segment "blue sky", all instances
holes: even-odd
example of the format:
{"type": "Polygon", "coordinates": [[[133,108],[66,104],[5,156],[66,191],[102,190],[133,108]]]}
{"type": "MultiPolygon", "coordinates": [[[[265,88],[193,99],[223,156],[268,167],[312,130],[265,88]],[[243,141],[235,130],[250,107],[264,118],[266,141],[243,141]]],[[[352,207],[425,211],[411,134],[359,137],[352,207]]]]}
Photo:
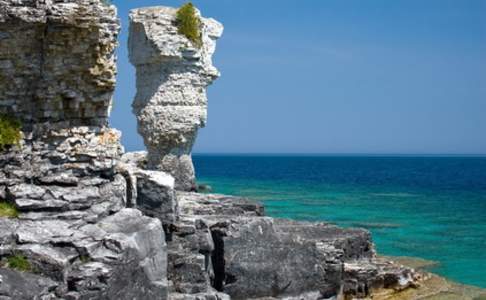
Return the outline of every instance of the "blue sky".
{"type": "MultiPolygon", "coordinates": [[[[209,110],[207,127],[201,130],[194,151],[200,153],[345,153],[454,154],[486,154],[486,0],[325,0],[216,0],[192,1],[206,16],[215,18],[224,24],[226,30],[218,44],[214,62],[223,75],[209,89],[209,110]]],[[[136,131],[136,121],[130,110],[135,92],[135,75],[127,54],[128,11],[132,8],[157,5],[180,6],[185,1],[116,0],[123,28],[120,36],[118,82],[111,124],[124,132],[123,142],[127,150],[143,149],[143,143],[136,131]]]]}

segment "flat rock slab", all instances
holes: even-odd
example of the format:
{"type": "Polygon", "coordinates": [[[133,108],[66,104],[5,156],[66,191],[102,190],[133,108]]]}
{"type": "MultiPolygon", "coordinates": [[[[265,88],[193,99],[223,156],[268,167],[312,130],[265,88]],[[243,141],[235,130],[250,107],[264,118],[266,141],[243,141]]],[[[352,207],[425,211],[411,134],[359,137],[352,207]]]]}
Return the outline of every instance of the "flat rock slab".
{"type": "Polygon", "coordinates": [[[29,273],[24,273],[13,270],[0,268],[0,299],[22,300],[37,299],[36,297],[45,296],[49,295],[51,291],[57,287],[59,283],[45,277],[29,273]]]}
{"type": "Polygon", "coordinates": [[[185,192],[177,192],[177,197],[181,215],[194,216],[217,216],[222,217],[229,216],[227,217],[236,216],[264,216],[264,207],[260,204],[247,198],[216,194],[204,194],[185,192]]]}

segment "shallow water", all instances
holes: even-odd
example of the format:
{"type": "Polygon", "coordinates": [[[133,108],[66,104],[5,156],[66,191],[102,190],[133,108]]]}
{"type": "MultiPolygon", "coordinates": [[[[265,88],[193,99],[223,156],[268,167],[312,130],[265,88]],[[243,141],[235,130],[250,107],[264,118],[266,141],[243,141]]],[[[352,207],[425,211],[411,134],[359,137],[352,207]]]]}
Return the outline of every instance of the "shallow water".
{"type": "Polygon", "coordinates": [[[486,288],[486,158],[460,157],[361,157],[339,156],[238,156],[194,155],[194,161],[199,181],[211,185],[214,192],[246,196],[264,202],[267,215],[302,220],[324,220],[343,226],[355,226],[367,228],[371,231],[379,253],[385,255],[418,257],[439,262],[431,271],[459,282],[486,288]]]}

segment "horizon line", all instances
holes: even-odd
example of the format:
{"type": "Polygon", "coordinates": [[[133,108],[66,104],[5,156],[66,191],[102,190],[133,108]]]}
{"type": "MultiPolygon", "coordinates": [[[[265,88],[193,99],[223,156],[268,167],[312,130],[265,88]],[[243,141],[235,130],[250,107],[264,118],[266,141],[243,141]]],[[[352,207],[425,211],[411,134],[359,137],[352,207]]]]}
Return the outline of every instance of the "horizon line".
{"type": "Polygon", "coordinates": [[[203,155],[216,155],[229,156],[233,155],[252,156],[359,156],[364,157],[369,156],[378,157],[382,156],[391,157],[471,157],[486,158],[486,154],[474,153],[457,153],[459,154],[451,153],[330,153],[322,152],[324,153],[316,152],[250,152],[193,152],[192,155],[203,155]]]}

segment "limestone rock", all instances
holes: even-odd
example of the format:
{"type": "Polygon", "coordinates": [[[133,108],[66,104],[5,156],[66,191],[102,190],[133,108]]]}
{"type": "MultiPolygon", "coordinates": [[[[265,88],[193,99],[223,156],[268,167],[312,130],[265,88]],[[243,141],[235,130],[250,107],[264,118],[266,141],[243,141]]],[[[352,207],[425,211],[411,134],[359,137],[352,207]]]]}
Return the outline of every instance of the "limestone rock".
{"type": "Polygon", "coordinates": [[[26,299],[41,299],[35,297],[45,296],[45,299],[56,299],[47,297],[53,296],[50,291],[56,287],[56,282],[48,278],[33,274],[19,272],[14,270],[4,269],[0,269],[0,299],[5,300],[26,299]]]}
{"type": "Polygon", "coordinates": [[[322,223],[299,222],[265,217],[261,206],[246,199],[231,196],[177,192],[181,218],[174,225],[169,244],[169,276],[173,281],[177,293],[189,293],[200,292],[203,282],[209,282],[217,290],[228,294],[234,299],[325,299],[335,297],[369,297],[373,290],[382,288],[403,289],[414,286],[418,281],[411,269],[391,263],[384,263],[377,259],[369,232],[363,229],[344,229],[330,224],[322,223]],[[204,235],[206,227],[211,233],[213,245],[207,246],[204,235]],[[195,263],[201,254],[200,264],[195,263]]]}
{"type": "MultiPolygon", "coordinates": [[[[95,225],[78,220],[48,220],[20,221],[10,233],[17,242],[0,244],[0,257],[19,254],[24,255],[37,273],[50,282],[49,291],[54,293],[56,297],[65,297],[101,299],[167,299],[168,288],[167,275],[167,258],[164,234],[160,221],[156,219],[142,216],[140,211],[132,209],[123,209],[112,215],[101,219],[95,225]]],[[[20,274],[9,272],[0,267],[0,274],[15,282],[19,276],[24,280],[30,280],[30,273],[20,274]]],[[[11,227],[12,220],[1,218],[0,227],[11,227]]],[[[21,292],[14,286],[9,286],[11,295],[21,292]]]]}
{"type": "Polygon", "coordinates": [[[211,58],[215,50],[216,40],[221,36],[223,29],[222,25],[213,19],[201,18],[202,48],[197,48],[184,36],[178,33],[175,21],[176,9],[164,7],[133,9],[130,14],[130,32],[129,43],[130,61],[137,69],[137,93],[133,106],[133,112],[137,115],[139,133],[143,136],[148,152],[147,162],[149,169],[159,169],[172,174],[176,180],[176,188],[183,190],[195,190],[194,170],[190,153],[197,135],[198,129],[205,126],[207,115],[207,104],[206,87],[219,77],[219,73],[212,64],[211,58]]]}
{"type": "Polygon", "coordinates": [[[279,235],[275,230],[272,218],[240,218],[226,224],[222,223],[211,228],[217,249],[213,256],[213,262],[215,269],[215,286],[233,297],[241,299],[269,296],[277,297],[297,295],[308,292],[319,292],[321,297],[327,298],[339,294],[342,265],[339,256],[333,255],[326,249],[322,251],[314,242],[303,239],[298,235],[290,236],[279,235]]]}
{"type": "Polygon", "coordinates": [[[19,118],[27,131],[37,130],[34,125],[40,123],[48,123],[59,128],[68,128],[72,126],[89,125],[106,126],[113,91],[115,87],[116,70],[114,49],[117,44],[117,37],[120,27],[114,6],[106,5],[100,0],[78,0],[56,1],[34,0],[28,1],[0,0],[0,113],[7,113],[19,118]]]}
{"type": "Polygon", "coordinates": [[[158,218],[164,225],[168,225],[174,223],[178,215],[178,206],[174,186],[174,178],[170,175],[162,171],[144,170],[138,166],[144,165],[140,163],[141,157],[138,153],[126,153],[121,159],[117,166],[117,171],[124,175],[128,183],[128,191],[129,196],[128,205],[136,208],[140,210],[146,215],[158,218]]]}
{"type": "Polygon", "coordinates": [[[264,207],[259,203],[246,198],[217,194],[205,194],[182,192],[178,192],[177,197],[180,208],[181,215],[192,216],[206,215],[219,216],[264,216],[264,207]]]}
{"type": "Polygon", "coordinates": [[[0,0],[0,112],[14,116],[22,122],[23,137],[20,147],[9,147],[0,152],[0,201],[6,201],[15,206],[20,213],[17,219],[0,218],[0,299],[167,299],[169,284],[167,280],[167,252],[163,227],[158,219],[145,216],[138,210],[130,208],[130,201],[136,201],[129,192],[130,181],[117,169],[123,150],[120,141],[120,132],[106,126],[115,82],[115,62],[114,49],[119,28],[115,7],[98,0],[0,0]],[[17,255],[25,257],[34,272],[22,273],[9,269],[8,258],[17,255]]]}

